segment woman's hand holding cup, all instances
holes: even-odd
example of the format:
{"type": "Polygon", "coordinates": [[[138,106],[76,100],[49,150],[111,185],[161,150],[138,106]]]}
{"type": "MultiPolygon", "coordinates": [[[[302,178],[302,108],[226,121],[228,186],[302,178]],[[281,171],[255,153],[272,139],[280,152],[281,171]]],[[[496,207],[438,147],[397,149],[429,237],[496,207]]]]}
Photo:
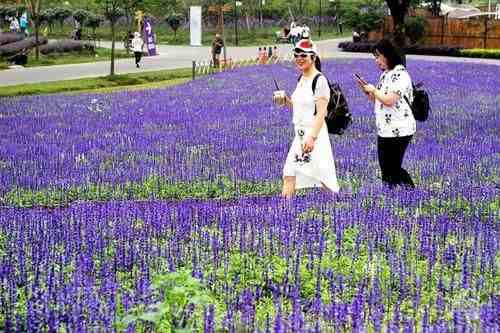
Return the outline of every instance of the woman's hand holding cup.
{"type": "Polygon", "coordinates": [[[286,105],[287,99],[288,98],[285,91],[283,90],[278,90],[273,92],[273,102],[278,105],[286,105]]]}

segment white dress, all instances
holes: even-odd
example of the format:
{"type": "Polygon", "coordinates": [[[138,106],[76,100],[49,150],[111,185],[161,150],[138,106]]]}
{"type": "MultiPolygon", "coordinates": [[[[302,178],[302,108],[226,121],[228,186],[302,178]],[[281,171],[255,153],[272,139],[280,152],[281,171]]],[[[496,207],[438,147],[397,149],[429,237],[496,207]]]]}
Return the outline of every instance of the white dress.
{"type": "Polygon", "coordinates": [[[327,130],[326,123],[324,123],[315,142],[314,148],[312,152],[308,154],[303,154],[302,147],[305,139],[312,129],[314,119],[315,105],[315,101],[320,97],[324,97],[328,99],[330,95],[329,90],[328,83],[325,77],[321,75],[316,84],[316,90],[314,96],[312,90],[312,84],[313,78],[308,79],[303,76],[298,83],[296,88],[291,97],[293,108],[293,117],[294,131],[295,135],[288,154],[283,171],[283,176],[292,176],[296,177],[296,189],[316,187],[322,187],[322,182],[330,191],[339,192],[339,187],[336,175],[335,165],[329,135],[327,130]]]}

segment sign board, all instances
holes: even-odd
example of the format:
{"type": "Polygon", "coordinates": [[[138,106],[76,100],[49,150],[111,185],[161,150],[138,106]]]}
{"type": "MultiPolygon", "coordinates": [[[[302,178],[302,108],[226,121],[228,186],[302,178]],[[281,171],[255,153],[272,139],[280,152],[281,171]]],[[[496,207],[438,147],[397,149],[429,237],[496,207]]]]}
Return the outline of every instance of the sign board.
{"type": "Polygon", "coordinates": [[[190,9],[190,45],[193,46],[200,46],[203,44],[201,43],[202,37],[202,7],[200,6],[191,6],[190,9]]]}
{"type": "Polygon", "coordinates": [[[149,18],[145,18],[144,21],[144,34],[145,42],[149,56],[153,56],[157,55],[156,50],[155,38],[153,28],[153,24],[149,18]]]}

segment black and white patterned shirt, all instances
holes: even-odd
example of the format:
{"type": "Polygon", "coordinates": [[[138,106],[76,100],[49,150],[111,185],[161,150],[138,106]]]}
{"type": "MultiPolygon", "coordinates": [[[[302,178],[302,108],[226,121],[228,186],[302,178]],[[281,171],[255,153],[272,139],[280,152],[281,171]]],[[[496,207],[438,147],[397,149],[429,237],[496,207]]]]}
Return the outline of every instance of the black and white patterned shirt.
{"type": "Polygon", "coordinates": [[[401,98],[391,107],[384,106],[379,100],[375,99],[375,112],[377,129],[379,137],[393,137],[413,135],[416,130],[416,123],[411,110],[407,102],[405,101],[403,96],[407,97],[411,103],[413,99],[413,95],[412,82],[410,77],[404,66],[398,65],[391,70],[387,70],[382,73],[376,88],[385,95],[391,92],[398,94],[401,98]]]}

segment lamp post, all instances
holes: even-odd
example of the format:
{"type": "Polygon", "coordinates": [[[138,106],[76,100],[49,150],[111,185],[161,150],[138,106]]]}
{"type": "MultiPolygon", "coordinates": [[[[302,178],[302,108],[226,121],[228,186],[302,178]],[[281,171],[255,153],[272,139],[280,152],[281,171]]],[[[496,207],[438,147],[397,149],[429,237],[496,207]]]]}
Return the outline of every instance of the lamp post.
{"type": "Polygon", "coordinates": [[[238,32],[237,28],[238,24],[238,14],[237,7],[241,6],[241,1],[234,0],[234,8],[235,14],[234,12],[235,18],[234,28],[235,30],[235,45],[238,46],[238,32]]]}

